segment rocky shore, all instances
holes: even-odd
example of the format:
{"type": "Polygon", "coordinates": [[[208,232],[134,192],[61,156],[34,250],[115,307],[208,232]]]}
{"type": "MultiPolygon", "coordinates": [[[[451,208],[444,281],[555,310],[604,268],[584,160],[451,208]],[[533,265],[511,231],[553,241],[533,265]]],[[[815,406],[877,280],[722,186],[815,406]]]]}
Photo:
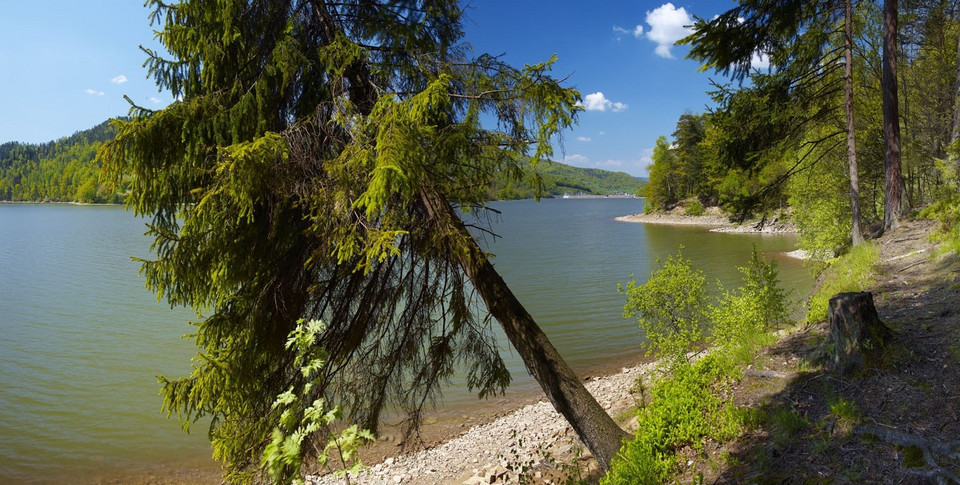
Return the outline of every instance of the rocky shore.
{"type": "Polygon", "coordinates": [[[762,233],[766,234],[789,233],[795,233],[796,229],[791,223],[781,221],[777,219],[769,220],[750,220],[739,223],[730,221],[729,215],[723,213],[719,207],[712,207],[705,209],[702,215],[687,215],[680,206],[670,211],[661,211],[617,217],[615,220],[623,222],[654,224],[704,226],[711,227],[710,232],[747,233],[762,233]]]}
{"type": "MultiPolygon", "coordinates": [[[[412,453],[386,458],[383,462],[375,464],[359,475],[350,477],[350,484],[465,484],[516,483],[520,481],[518,471],[525,470],[526,478],[541,483],[561,481],[564,474],[597,474],[597,465],[565,420],[555,411],[549,402],[541,400],[487,423],[474,426],[460,435],[435,447],[412,453]]],[[[638,376],[653,373],[656,367],[656,363],[647,363],[622,369],[615,374],[588,380],[586,387],[614,419],[637,405],[630,392],[638,376]]],[[[307,483],[316,485],[345,483],[344,479],[329,475],[307,477],[307,483]]],[[[630,422],[625,427],[630,430],[630,422]]]]}

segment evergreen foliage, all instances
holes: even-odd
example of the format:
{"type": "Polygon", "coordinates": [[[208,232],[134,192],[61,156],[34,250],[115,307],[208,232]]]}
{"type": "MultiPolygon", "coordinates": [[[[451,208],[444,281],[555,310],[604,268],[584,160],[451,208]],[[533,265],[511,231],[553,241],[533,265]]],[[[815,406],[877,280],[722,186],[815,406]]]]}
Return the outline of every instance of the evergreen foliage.
{"type": "Polygon", "coordinates": [[[117,137],[99,150],[107,178],[117,182],[132,174],[130,207],[149,217],[156,259],[142,262],[148,287],[173,305],[188,305],[202,315],[194,339],[200,351],[190,376],[162,380],[164,406],[187,424],[202,416],[212,417],[210,431],[215,457],[224,462],[228,480],[249,481],[280,417],[273,398],[290,389],[308,389],[300,399],[342,409],[345,420],[375,432],[385,411],[404,412],[411,433],[457,368],[465,371],[467,383],[481,398],[503,391],[511,379],[498,351],[485,306],[497,320],[545,391],[604,467],[617,451],[623,433],[587,392],[503,282],[454,211],[481,210],[491,184],[502,175],[518,181],[524,174],[520,160],[542,161],[552,157],[552,137],[575,122],[580,94],[550,77],[551,61],[515,68],[488,54],[469,58],[461,41],[460,8],[454,0],[369,2],[272,1],[262,2],[185,0],[174,4],[151,0],[159,39],[173,56],[169,60],[148,49],[148,65],[159,86],[179,100],[159,112],[133,107],[131,121],[116,120],[117,137]],[[284,346],[295,321],[323,320],[328,327],[313,344],[324,352],[327,364],[308,380],[284,346]]]}
{"type": "MultiPolygon", "coordinates": [[[[702,62],[702,68],[732,76],[740,85],[716,84],[712,94],[718,106],[702,116],[705,127],[695,150],[678,137],[691,115],[682,115],[672,141],[660,139],[654,152],[647,197],[652,209],[668,208],[678,200],[694,197],[709,205],[716,204],[739,216],[776,214],[789,201],[801,233],[801,246],[817,254],[839,254],[851,246],[857,205],[860,210],[858,222],[865,226],[884,219],[886,196],[885,140],[881,98],[882,77],[883,11],[881,2],[854,2],[851,6],[851,109],[855,113],[852,133],[845,118],[845,2],[773,2],[766,0],[742,0],[729,11],[709,20],[697,19],[694,34],[682,41],[691,45],[690,57],[702,62]],[[676,183],[686,177],[677,160],[690,153],[699,156],[700,178],[691,191],[676,183]],[[752,67],[757,55],[766,55],[771,68],[758,71],[752,67]]],[[[906,2],[899,11],[901,36],[898,72],[901,99],[903,206],[918,207],[937,201],[954,190],[935,162],[947,159],[947,148],[955,139],[950,127],[959,126],[958,41],[960,34],[960,8],[953,2],[906,2]]]]}

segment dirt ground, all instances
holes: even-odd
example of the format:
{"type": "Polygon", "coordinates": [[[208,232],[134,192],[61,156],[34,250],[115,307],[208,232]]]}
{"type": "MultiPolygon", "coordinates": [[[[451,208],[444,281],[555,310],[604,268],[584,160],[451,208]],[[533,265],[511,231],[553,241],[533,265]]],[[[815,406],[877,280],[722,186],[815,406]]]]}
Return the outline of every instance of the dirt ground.
{"type": "Polygon", "coordinates": [[[879,239],[881,251],[880,281],[871,289],[880,318],[894,332],[891,341],[883,350],[883,360],[879,367],[848,376],[828,371],[809,358],[819,347],[828,328],[826,321],[799,329],[759,355],[755,367],[765,371],[746,376],[736,390],[736,403],[760,409],[766,417],[758,428],[731,444],[708,446],[700,456],[693,456],[680,481],[712,483],[959,483],[960,469],[960,271],[960,260],[954,255],[937,255],[929,236],[936,227],[932,221],[912,220],[879,239]]]}

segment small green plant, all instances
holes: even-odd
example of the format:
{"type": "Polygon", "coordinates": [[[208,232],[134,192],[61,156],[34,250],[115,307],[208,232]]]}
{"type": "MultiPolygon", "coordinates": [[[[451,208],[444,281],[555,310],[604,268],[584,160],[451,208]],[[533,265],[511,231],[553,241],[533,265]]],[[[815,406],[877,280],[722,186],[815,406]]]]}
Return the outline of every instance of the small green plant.
{"type": "Polygon", "coordinates": [[[702,272],[693,268],[690,261],[679,254],[671,257],[642,284],[633,279],[625,287],[618,285],[618,291],[627,296],[624,312],[624,318],[636,318],[649,343],[648,353],[665,359],[671,363],[686,360],[686,355],[703,337],[702,328],[708,307],[707,294],[704,286],[705,278],[702,272]]]}
{"type": "Polygon", "coordinates": [[[775,263],[765,261],[754,246],[750,261],[747,266],[738,268],[743,275],[743,284],[738,290],[731,292],[720,287],[721,296],[716,306],[711,309],[710,315],[713,322],[712,335],[712,343],[726,353],[737,363],[745,363],[752,360],[758,348],[771,342],[773,338],[769,331],[779,327],[789,320],[786,305],[786,294],[780,286],[775,263]]]}
{"type": "Polygon", "coordinates": [[[311,391],[319,382],[319,371],[326,365],[326,353],[314,345],[315,339],[326,330],[322,322],[315,320],[306,323],[300,319],[296,328],[290,333],[286,346],[287,350],[294,353],[294,363],[299,369],[305,381],[301,389],[291,388],[278,396],[272,407],[272,411],[279,414],[277,423],[273,430],[271,440],[264,449],[261,466],[275,484],[304,483],[300,472],[306,450],[304,446],[322,438],[326,443],[317,460],[326,468],[331,462],[331,452],[335,452],[342,467],[334,473],[341,477],[359,472],[363,466],[356,454],[360,447],[368,442],[374,441],[374,437],[369,431],[361,430],[355,425],[338,432],[327,431],[342,417],[339,408],[327,409],[322,398],[310,399],[311,391]]]}
{"type": "Polygon", "coordinates": [[[853,429],[860,421],[860,413],[854,402],[846,400],[841,397],[830,399],[829,406],[831,414],[836,418],[836,430],[845,435],[850,433],[853,429]]]}
{"type": "Polygon", "coordinates": [[[505,469],[514,474],[509,481],[521,484],[531,484],[538,483],[535,470],[542,465],[558,470],[563,479],[559,483],[565,485],[578,485],[587,483],[584,470],[580,467],[580,457],[583,450],[578,446],[573,447],[573,455],[571,463],[559,462],[548,449],[548,445],[541,442],[528,454],[524,452],[524,445],[523,438],[518,436],[518,432],[514,431],[511,434],[511,440],[514,444],[510,449],[497,455],[498,460],[505,463],[505,469]]]}
{"type": "Polygon", "coordinates": [[[774,443],[780,446],[786,443],[792,438],[810,426],[809,420],[792,409],[785,407],[777,407],[771,411],[769,418],[772,428],[772,435],[774,443]]]}

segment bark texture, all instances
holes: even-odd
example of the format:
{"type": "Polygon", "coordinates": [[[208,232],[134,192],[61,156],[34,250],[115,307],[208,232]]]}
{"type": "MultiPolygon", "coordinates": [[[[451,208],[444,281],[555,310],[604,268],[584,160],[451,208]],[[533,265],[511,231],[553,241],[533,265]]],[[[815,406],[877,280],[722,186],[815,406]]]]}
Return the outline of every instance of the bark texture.
{"type": "Polygon", "coordinates": [[[432,217],[438,221],[438,227],[450,229],[446,236],[456,239],[465,249],[458,254],[460,265],[485,303],[490,313],[501,325],[506,335],[524,362],[527,369],[537,381],[556,410],[565,418],[597,460],[603,470],[608,470],[611,462],[629,435],[621,429],[584,386],[573,370],[568,366],[532,317],[525,309],[493,266],[484,252],[476,243],[449,203],[439,195],[423,192],[422,199],[432,217]]]}
{"type": "Polygon", "coordinates": [[[828,367],[835,371],[844,372],[856,371],[877,365],[881,361],[883,349],[893,332],[880,320],[873,301],[872,292],[851,292],[834,295],[829,301],[828,313],[829,319],[829,333],[825,355],[828,367]]]}
{"type": "Polygon", "coordinates": [[[897,88],[897,62],[898,42],[897,38],[898,20],[898,0],[884,0],[883,5],[884,12],[882,62],[882,104],[885,145],[885,160],[884,164],[885,174],[884,228],[891,229],[898,227],[902,212],[902,202],[903,182],[901,166],[899,111],[897,88]]]}

